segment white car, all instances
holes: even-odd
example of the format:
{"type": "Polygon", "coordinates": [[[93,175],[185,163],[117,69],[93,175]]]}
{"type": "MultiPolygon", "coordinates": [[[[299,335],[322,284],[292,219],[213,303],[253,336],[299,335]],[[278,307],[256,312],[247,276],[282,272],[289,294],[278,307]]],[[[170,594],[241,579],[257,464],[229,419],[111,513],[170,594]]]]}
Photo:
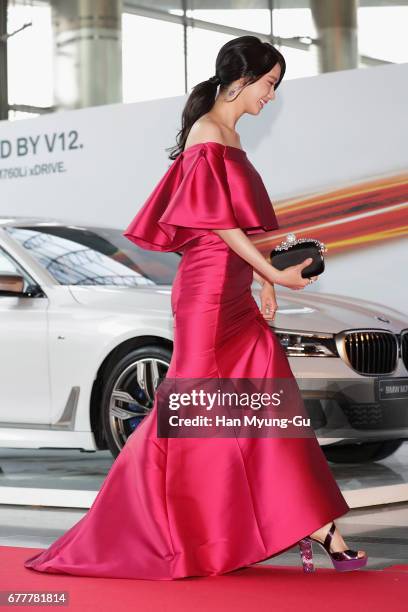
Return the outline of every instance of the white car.
{"type": "MultiPolygon", "coordinates": [[[[180,254],[140,250],[117,229],[68,225],[52,219],[1,217],[0,227],[0,447],[52,449],[73,448],[89,451],[109,448],[116,457],[131,433],[151,409],[157,386],[165,376],[172,354],[171,285],[180,260],[180,254]]],[[[274,322],[270,324],[284,346],[320,443],[329,460],[338,462],[378,460],[392,454],[408,436],[408,322],[402,313],[381,305],[331,294],[296,292],[278,286],[278,311],[274,322]]],[[[254,282],[254,296],[259,305],[259,288],[254,282]]]]}

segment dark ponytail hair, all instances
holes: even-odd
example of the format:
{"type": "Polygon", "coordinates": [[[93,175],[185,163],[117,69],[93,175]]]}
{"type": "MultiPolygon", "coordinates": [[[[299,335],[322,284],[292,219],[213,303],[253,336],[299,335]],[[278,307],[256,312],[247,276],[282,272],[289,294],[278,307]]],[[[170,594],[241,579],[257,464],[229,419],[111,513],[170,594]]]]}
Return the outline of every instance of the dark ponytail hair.
{"type": "Polygon", "coordinates": [[[217,55],[215,75],[195,85],[185,104],[182,114],[182,127],[176,136],[177,144],[172,150],[169,159],[176,159],[183,150],[189,133],[192,126],[201,116],[210,111],[214,104],[218,85],[220,85],[220,91],[226,90],[231,83],[243,77],[245,78],[245,85],[255,82],[279,63],[281,70],[280,77],[275,86],[276,91],[286,71],[286,63],[282,54],[270,42],[264,42],[256,36],[247,35],[232,39],[222,46],[217,55]]]}

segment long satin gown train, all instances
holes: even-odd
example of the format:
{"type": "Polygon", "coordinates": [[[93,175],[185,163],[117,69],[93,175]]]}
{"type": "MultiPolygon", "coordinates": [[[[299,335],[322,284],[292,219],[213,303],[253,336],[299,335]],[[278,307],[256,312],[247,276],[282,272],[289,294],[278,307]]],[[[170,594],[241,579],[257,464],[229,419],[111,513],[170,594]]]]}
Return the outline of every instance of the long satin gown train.
{"type": "MultiPolygon", "coordinates": [[[[316,438],[161,438],[157,436],[157,394],[153,409],[130,436],[111,468],[89,511],[71,528],[49,547],[26,560],[25,567],[42,572],[95,576],[161,580],[221,574],[264,560],[294,545],[300,539],[349,510],[316,438]]],[[[214,142],[192,145],[176,158],[124,233],[135,244],[151,250],[182,251],[182,256],[172,291],[171,302],[174,319],[174,349],[167,376],[178,378],[218,377],[223,378],[294,378],[286,354],[277,337],[260,312],[251,292],[253,269],[210,229],[240,227],[249,235],[279,228],[268,194],[260,177],[244,150],[214,142]]]]}

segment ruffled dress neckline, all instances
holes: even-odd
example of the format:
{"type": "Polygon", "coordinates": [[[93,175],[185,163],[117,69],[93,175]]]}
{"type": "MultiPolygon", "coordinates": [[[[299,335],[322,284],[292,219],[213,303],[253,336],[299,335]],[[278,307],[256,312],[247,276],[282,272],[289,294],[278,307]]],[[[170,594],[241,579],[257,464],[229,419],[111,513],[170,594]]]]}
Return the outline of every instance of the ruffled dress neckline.
{"type": "Polygon", "coordinates": [[[235,146],[227,145],[214,141],[208,141],[204,142],[200,142],[190,146],[180,153],[179,157],[189,157],[190,153],[197,153],[197,150],[203,150],[210,149],[216,152],[221,153],[223,157],[230,159],[243,160],[247,160],[247,154],[245,150],[235,146]]]}

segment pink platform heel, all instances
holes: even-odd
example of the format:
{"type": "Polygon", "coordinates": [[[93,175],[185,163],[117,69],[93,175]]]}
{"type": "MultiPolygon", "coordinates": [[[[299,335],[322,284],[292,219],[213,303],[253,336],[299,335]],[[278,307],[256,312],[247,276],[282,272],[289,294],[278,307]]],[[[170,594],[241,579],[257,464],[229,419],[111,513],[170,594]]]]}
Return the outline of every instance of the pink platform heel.
{"type": "Polygon", "coordinates": [[[323,543],[309,535],[298,542],[303,566],[303,571],[308,573],[315,571],[313,560],[312,542],[317,543],[324,548],[325,552],[329,555],[335,569],[339,571],[349,571],[361,568],[367,564],[368,556],[358,557],[358,551],[349,549],[339,552],[331,552],[331,541],[336,527],[333,521],[323,543]]]}

